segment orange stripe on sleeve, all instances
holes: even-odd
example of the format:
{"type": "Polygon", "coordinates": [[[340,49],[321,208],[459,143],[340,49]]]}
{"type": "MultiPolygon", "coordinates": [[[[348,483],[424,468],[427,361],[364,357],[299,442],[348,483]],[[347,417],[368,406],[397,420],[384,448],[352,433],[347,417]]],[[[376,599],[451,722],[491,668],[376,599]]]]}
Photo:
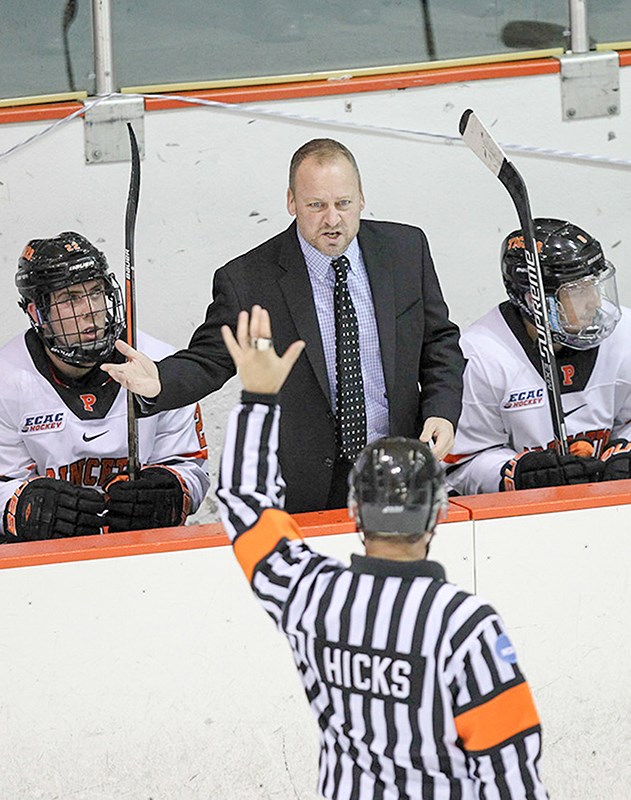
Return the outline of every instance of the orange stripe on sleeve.
{"type": "Polygon", "coordinates": [[[505,691],[488,701],[455,717],[456,730],[467,751],[476,752],[490,749],[518,734],[535,726],[540,722],[528,684],[523,682],[505,691]]]}
{"type": "Polygon", "coordinates": [[[302,538],[300,529],[290,515],[278,509],[266,509],[254,526],[238,537],[234,543],[234,552],[247,578],[251,582],[256,565],[269,553],[273,550],[282,539],[294,540],[302,538]]]}
{"type": "Polygon", "coordinates": [[[461,461],[466,458],[470,458],[478,454],[482,451],[474,453],[454,454],[450,453],[445,456],[443,460],[447,464],[455,464],[461,461]]]}

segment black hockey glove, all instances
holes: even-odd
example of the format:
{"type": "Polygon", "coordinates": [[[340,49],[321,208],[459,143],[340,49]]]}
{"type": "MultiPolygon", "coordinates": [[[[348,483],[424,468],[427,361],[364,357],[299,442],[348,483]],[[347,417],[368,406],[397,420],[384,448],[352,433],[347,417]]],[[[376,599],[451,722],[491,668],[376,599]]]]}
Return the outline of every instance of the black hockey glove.
{"type": "Polygon", "coordinates": [[[631,478],[631,443],[624,439],[616,439],[609,442],[601,457],[603,464],[603,471],[601,480],[618,480],[631,478]]]}
{"type": "Polygon", "coordinates": [[[549,449],[542,451],[526,451],[518,454],[502,467],[499,490],[504,491],[588,483],[599,481],[603,470],[603,463],[595,458],[572,455],[561,455],[554,450],[549,449]]]}
{"type": "Polygon", "coordinates": [[[113,477],[104,487],[107,497],[106,504],[107,508],[106,523],[109,527],[110,532],[116,532],[176,526],[183,524],[190,508],[190,497],[184,483],[173,470],[159,465],[141,469],[137,480],[131,481],[127,474],[120,474],[113,477]]]}
{"type": "Polygon", "coordinates": [[[99,534],[104,523],[103,514],[105,507],[104,497],[95,489],[80,487],[63,480],[43,477],[29,479],[20,485],[5,507],[4,516],[5,541],[10,542],[40,540],[77,536],[99,534]]]}

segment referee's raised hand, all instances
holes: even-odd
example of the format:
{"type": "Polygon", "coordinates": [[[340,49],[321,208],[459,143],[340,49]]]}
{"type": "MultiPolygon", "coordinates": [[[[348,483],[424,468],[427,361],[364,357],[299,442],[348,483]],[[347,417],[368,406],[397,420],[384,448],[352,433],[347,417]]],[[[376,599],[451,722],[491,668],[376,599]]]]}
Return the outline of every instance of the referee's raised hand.
{"type": "Polygon", "coordinates": [[[244,389],[249,392],[260,394],[277,394],[280,390],[290,372],[305,346],[303,341],[295,341],[290,345],[282,356],[278,356],[273,345],[271,324],[268,311],[258,305],[254,305],[249,313],[245,311],[240,311],[237,322],[236,339],[228,325],[223,325],[221,331],[224,342],[238,372],[244,389]]]}

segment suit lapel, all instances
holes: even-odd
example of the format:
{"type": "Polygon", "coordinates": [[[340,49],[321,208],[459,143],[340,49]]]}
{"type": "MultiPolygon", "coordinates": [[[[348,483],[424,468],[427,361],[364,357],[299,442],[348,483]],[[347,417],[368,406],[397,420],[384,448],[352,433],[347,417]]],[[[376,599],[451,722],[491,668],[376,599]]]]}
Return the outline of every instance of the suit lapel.
{"type": "Polygon", "coordinates": [[[371,288],[380,344],[382,362],[387,393],[392,404],[395,378],[395,309],[394,280],[392,260],[392,255],[384,251],[382,244],[383,239],[378,240],[373,231],[361,223],[358,237],[371,288]]]}
{"type": "Polygon", "coordinates": [[[291,317],[299,336],[306,343],[305,354],[311,365],[321,389],[330,403],[330,392],[319,326],[313,298],[312,289],[303,255],[299,245],[295,229],[295,222],[286,233],[281,250],[279,261],[283,272],[279,280],[279,285],[284,297],[291,317]]]}

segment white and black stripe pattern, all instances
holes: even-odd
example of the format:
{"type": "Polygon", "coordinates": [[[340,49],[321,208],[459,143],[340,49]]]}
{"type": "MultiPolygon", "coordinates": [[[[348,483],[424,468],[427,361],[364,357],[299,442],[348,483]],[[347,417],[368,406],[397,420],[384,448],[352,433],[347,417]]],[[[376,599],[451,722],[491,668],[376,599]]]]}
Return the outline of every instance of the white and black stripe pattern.
{"type": "Polygon", "coordinates": [[[341,256],[331,262],[335,272],[334,297],[334,307],[336,334],[336,384],[337,388],[336,409],[339,453],[345,460],[354,461],[366,444],[366,418],[365,397],[361,365],[358,321],[347,283],[347,276],[350,265],[348,258],[341,256]]]}
{"type": "Polygon", "coordinates": [[[518,666],[500,645],[508,641],[498,614],[482,601],[445,582],[443,568],[432,562],[397,562],[354,556],[350,568],[311,551],[303,541],[292,537],[292,519],[286,514],[274,518],[275,534],[264,523],[266,511],[279,503],[274,486],[279,410],[261,404],[243,405],[232,414],[222,466],[219,491],[227,530],[237,544],[241,536],[266,536],[268,550],[257,559],[251,580],[253,591],[288,639],[301,680],[320,729],[321,748],[318,792],[323,797],[338,800],[510,800],[543,800],[548,796],[538,774],[541,740],[538,720],[524,728],[519,721],[499,728],[510,732],[493,740],[495,724],[492,712],[483,717],[491,731],[469,741],[485,745],[479,750],[468,749],[461,735],[463,715],[485,713],[485,703],[501,701],[504,692],[527,687],[518,666]]]}
{"type": "Polygon", "coordinates": [[[248,403],[237,407],[229,417],[225,441],[233,440],[235,446],[224,448],[220,465],[217,494],[221,502],[222,520],[231,539],[256,523],[264,507],[283,507],[285,485],[281,475],[276,455],[278,447],[278,423],[280,408],[274,405],[248,403]]]}

